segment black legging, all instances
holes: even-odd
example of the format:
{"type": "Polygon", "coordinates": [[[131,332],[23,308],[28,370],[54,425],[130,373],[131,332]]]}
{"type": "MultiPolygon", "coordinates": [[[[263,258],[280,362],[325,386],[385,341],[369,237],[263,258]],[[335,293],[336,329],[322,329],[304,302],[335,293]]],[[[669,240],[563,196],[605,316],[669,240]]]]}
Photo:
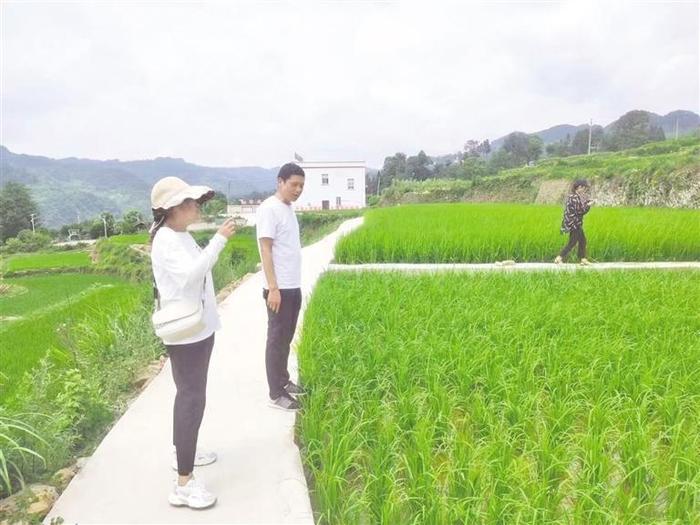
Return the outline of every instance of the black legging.
{"type": "Polygon", "coordinates": [[[171,345],[166,345],[167,350],[170,357],[172,372],[177,391],[174,404],[173,425],[173,440],[176,450],[178,473],[183,476],[191,474],[193,470],[199,430],[203,416],[206,402],[206,394],[207,376],[210,358],[214,343],[214,334],[203,340],[191,344],[171,345]]]}
{"type": "Polygon", "coordinates": [[[573,248],[578,243],[578,254],[579,258],[586,258],[586,238],[584,232],[582,228],[578,229],[570,230],[569,240],[567,244],[560,253],[561,258],[566,258],[568,254],[573,248]]]}

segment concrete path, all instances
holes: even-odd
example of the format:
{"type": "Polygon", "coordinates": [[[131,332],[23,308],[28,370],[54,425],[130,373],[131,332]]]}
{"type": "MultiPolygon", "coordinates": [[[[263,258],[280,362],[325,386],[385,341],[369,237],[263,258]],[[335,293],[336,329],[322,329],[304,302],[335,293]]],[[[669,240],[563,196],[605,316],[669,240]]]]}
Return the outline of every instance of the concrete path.
{"type": "Polygon", "coordinates": [[[700,269],[700,262],[617,262],[595,263],[584,267],[579,264],[525,263],[506,264],[499,262],[495,263],[473,264],[422,264],[400,263],[364,264],[350,265],[330,264],[327,270],[340,272],[345,271],[398,271],[416,273],[431,273],[452,271],[457,272],[498,271],[540,271],[544,270],[559,271],[573,271],[577,270],[590,271],[596,271],[620,269],[632,270],[637,269],[700,269]]]}
{"type": "MultiPolygon", "coordinates": [[[[134,402],[105,438],[84,467],[69,485],[44,521],[48,525],[53,518],[61,517],[68,523],[188,523],[313,524],[313,517],[299,452],[294,442],[294,415],[268,408],[264,353],[267,317],[262,297],[262,274],[258,272],[240,285],[219,307],[223,329],[217,333],[209,376],[208,403],[200,435],[200,447],[216,451],[220,458],[215,464],[196,469],[195,473],[219,499],[216,507],[203,511],[170,507],[166,500],[173,481],[171,436],[174,389],[169,362],[134,402]]],[[[337,238],[362,224],[360,218],[345,222],[337,231],[315,244],[303,249],[302,284],[304,299],[299,323],[301,327],[304,308],[314,285],[331,260],[337,238]]],[[[296,372],[296,357],[292,353],[289,366],[296,372]]]]}

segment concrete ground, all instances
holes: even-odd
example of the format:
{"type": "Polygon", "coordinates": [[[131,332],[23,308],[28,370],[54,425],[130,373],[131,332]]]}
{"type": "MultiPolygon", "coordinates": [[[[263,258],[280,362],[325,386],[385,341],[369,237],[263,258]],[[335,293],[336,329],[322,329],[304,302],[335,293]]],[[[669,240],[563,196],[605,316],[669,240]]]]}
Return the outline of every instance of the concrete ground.
{"type": "Polygon", "coordinates": [[[559,271],[572,271],[576,270],[589,271],[599,271],[621,269],[629,270],[642,269],[700,269],[700,262],[617,262],[595,263],[587,266],[567,263],[560,264],[548,263],[516,263],[512,264],[500,262],[493,263],[480,263],[434,264],[386,263],[350,265],[332,264],[328,266],[328,271],[397,271],[413,273],[431,273],[451,271],[456,272],[499,271],[540,271],[544,270],[559,271]]]}

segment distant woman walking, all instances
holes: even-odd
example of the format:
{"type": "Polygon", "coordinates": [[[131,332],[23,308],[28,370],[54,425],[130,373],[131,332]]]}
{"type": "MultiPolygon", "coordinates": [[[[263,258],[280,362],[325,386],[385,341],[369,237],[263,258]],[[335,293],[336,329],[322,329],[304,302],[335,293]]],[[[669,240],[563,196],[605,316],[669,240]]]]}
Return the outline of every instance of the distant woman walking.
{"type": "Polygon", "coordinates": [[[234,234],[233,219],[226,220],[204,249],[200,249],[193,237],[187,231],[187,226],[200,220],[200,205],[214,196],[214,190],[205,186],[191,186],[177,177],[167,177],[158,181],[152,189],[151,198],[154,220],[151,230],[151,256],[158,307],[153,317],[156,333],[164,342],[169,356],[176,389],[173,436],[178,476],[168,499],[170,504],[200,509],[212,506],[217,498],[192,476],[193,466],[213,463],[217,458],[215,453],[197,452],[198,434],[205,407],[207,377],[210,358],[214,343],[214,333],[220,326],[216,305],[211,270],[230,236],[234,234]]]}
{"type": "Polygon", "coordinates": [[[578,254],[581,265],[586,265],[590,264],[586,257],[586,238],[583,229],[583,217],[589,210],[594,201],[588,199],[587,193],[589,189],[589,183],[584,179],[579,179],[574,181],[570,195],[567,197],[564,215],[562,222],[561,229],[561,233],[569,233],[569,240],[567,244],[553,262],[558,264],[562,263],[572,249],[578,244],[578,254]]]}

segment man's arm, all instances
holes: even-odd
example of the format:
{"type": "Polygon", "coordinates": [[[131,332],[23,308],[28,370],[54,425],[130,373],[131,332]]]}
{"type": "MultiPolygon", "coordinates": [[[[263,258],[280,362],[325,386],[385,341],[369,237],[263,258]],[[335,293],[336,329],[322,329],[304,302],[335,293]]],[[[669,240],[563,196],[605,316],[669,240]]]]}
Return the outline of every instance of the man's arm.
{"type": "Polygon", "coordinates": [[[268,284],[269,290],[267,301],[267,305],[273,312],[278,313],[281,302],[281,296],[275,274],[273,265],[272,250],[273,239],[267,237],[263,237],[259,239],[263,270],[268,284]]]}

